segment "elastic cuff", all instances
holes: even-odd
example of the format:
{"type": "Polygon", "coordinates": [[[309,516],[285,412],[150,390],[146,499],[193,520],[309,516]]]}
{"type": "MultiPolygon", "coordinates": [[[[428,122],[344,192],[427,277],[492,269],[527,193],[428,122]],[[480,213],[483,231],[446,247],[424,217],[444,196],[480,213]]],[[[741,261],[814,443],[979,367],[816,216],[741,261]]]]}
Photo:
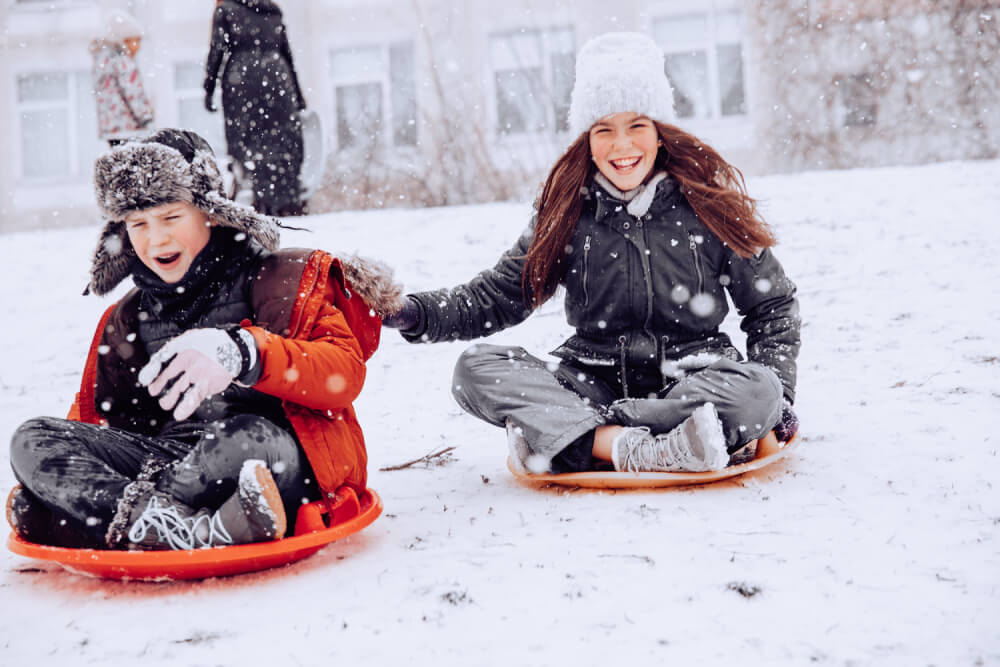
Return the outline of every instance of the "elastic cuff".
{"type": "Polygon", "coordinates": [[[234,379],[242,384],[247,384],[248,377],[256,368],[259,364],[257,362],[259,357],[256,342],[251,332],[238,325],[234,325],[227,328],[226,331],[234,342],[239,350],[241,355],[241,367],[239,372],[234,379]]]}

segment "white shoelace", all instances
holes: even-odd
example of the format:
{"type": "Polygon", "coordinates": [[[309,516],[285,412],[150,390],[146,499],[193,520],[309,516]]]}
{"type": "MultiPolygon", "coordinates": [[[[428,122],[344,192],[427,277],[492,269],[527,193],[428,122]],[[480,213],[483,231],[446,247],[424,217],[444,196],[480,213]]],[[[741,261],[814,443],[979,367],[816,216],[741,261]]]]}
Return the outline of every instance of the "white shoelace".
{"type": "Polygon", "coordinates": [[[193,531],[187,520],[178,510],[175,506],[161,503],[160,499],[154,495],[150,499],[146,508],[129,530],[129,540],[133,543],[142,543],[150,529],[155,529],[159,539],[166,542],[173,550],[186,550],[195,548],[195,539],[193,531]]]}
{"type": "Polygon", "coordinates": [[[660,470],[668,468],[695,469],[704,464],[676,434],[664,434],[652,436],[648,427],[637,427],[626,432],[623,436],[625,438],[622,449],[624,470],[630,472],[642,472],[660,470]]]}
{"type": "Polygon", "coordinates": [[[199,547],[214,546],[233,544],[233,539],[222,523],[222,519],[218,512],[214,512],[210,514],[204,513],[194,518],[192,522],[192,533],[195,539],[199,541],[199,547]],[[199,526],[203,523],[207,523],[207,537],[203,541],[199,536],[199,526]]]}
{"type": "Polygon", "coordinates": [[[146,508],[129,530],[129,540],[134,543],[142,543],[150,529],[155,529],[159,539],[175,550],[189,550],[209,546],[233,543],[233,539],[223,525],[218,513],[202,513],[194,517],[184,517],[175,505],[162,503],[158,496],[152,496],[146,508]],[[207,536],[204,540],[199,536],[200,529],[204,523],[207,536]]]}

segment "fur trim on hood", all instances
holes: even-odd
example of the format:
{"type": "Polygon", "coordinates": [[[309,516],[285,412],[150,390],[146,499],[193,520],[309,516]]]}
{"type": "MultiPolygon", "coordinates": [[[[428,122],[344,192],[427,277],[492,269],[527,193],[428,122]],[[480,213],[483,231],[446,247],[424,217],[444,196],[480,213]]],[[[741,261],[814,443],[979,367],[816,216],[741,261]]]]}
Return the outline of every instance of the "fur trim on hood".
{"type": "Polygon", "coordinates": [[[338,257],[342,265],[344,276],[349,286],[357,292],[371,308],[380,319],[399,312],[405,303],[402,285],[394,281],[393,270],[387,265],[377,260],[351,255],[338,257]]]}
{"type": "Polygon", "coordinates": [[[98,206],[107,220],[93,257],[89,289],[99,295],[108,293],[130,274],[136,257],[125,231],[124,219],[130,212],[148,209],[162,204],[180,201],[192,204],[207,214],[216,225],[240,230],[269,250],[276,250],[279,244],[279,221],[225,198],[223,181],[210,146],[197,134],[186,130],[164,129],[142,140],[125,143],[98,158],[95,164],[94,183],[98,206]]]}

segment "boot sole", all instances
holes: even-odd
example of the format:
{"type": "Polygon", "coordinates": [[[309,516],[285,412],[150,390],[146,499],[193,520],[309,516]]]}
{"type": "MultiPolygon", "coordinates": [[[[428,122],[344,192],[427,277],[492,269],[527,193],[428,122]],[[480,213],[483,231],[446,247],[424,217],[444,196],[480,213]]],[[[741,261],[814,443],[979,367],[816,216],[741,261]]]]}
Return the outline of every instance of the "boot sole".
{"type": "Polygon", "coordinates": [[[244,463],[240,475],[240,499],[245,508],[257,514],[265,514],[272,520],[275,532],[271,539],[279,539],[285,536],[287,528],[287,519],[279,490],[270,472],[263,461],[251,460],[244,463]],[[245,507],[249,502],[253,507],[245,507]],[[253,496],[258,497],[255,502],[253,496]]]}

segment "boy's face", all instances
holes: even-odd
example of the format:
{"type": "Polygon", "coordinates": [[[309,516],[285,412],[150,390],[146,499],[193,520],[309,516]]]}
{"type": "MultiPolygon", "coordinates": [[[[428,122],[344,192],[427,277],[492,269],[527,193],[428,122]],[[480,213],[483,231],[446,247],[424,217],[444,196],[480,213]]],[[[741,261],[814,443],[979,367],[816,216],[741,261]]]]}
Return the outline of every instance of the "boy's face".
{"type": "Polygon", "coordinates": [[[175,283],[181,280],[188,270],[194,259],[208,243],[211,234],[209,216],[188,202],[174,202],[131,213],[125,218],[126,230],[130,241],[140,261],[166,283],[175,283]]]}

